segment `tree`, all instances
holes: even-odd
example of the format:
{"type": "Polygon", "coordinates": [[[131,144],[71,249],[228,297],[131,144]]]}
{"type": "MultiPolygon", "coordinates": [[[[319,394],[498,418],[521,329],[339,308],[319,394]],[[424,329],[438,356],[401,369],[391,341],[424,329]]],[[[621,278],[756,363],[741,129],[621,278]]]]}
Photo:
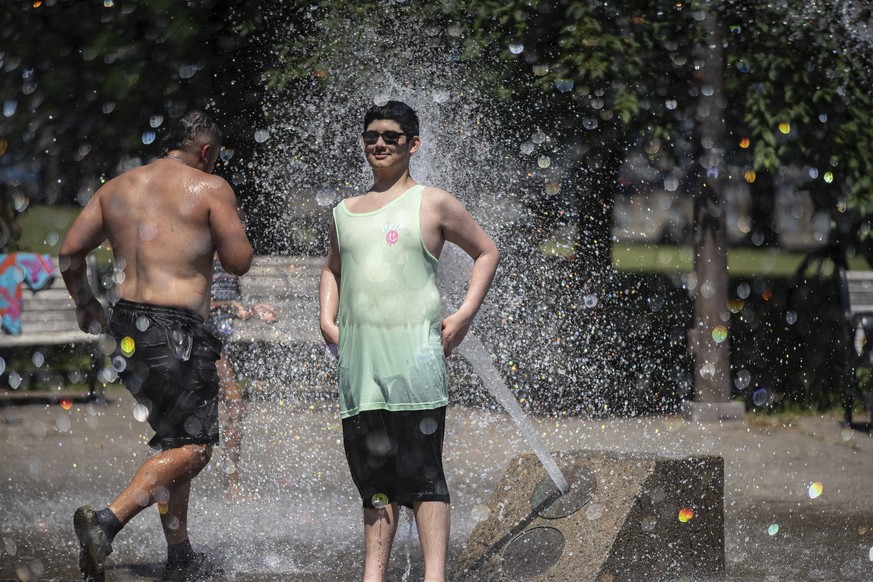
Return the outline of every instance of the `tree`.
{"type": "Polygon", "coordinates": [[[254,32],[258,22],[253,9],[236,0],[205,0],[183,3],[161,0],[134,3],[63,0],[40,0],[33,2],[17,2],[3,11],[0,29],[4,47],[0,72],[0,100],[4,105],[4,114],[0,120],[0,167],[11,176],[14,168],[40,177],[41,190],[35,193],[49,202],[85,202],[99,181],[112,177],[129,161],[143,160],[160,153],[158,135],[169,122],[191,108],[209,109],[222,121],[227,121],[229,141],[243,130],[250,135],[251,122],[242,118],[256,113],[259,60],[250,53],[246,34],[254,32]]]}

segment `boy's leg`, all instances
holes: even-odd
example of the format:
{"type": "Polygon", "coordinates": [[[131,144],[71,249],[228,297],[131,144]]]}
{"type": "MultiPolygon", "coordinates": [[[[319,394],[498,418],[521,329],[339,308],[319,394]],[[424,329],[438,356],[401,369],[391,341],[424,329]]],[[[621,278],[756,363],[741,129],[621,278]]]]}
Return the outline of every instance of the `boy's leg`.
{"type": "Polygon", "coordinates": [[[395,503],[391,503],[383,508],[364,508],[364,582],[384,582],[386,578],[391,549],[397,528],[397,522],[399,514],[399,506],[395,503]]]}
{"type": "Polygon", "coordinates": [[[414,503],[414,514],[424,559],[425,571],[424,582],[444,582],[450,529],[450,504],[439,501],[426,501],[414,503]]]}

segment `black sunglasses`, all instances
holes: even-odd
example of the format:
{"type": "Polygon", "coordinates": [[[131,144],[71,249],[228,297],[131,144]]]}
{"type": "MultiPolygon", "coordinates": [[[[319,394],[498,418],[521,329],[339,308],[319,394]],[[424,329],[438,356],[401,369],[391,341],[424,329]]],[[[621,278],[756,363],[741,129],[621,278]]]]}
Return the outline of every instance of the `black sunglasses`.
{"type": "Polygon", "coordinates": [[[371,130],[362,132],[362,138],[365,144],[370,145],[376,144],[380,136],[386,145],[396,145],[399,141],[400,137],[406,135],[404,132],[399,132],[390,130],[383,132],[378,132],[374,130],[371,130]]]}

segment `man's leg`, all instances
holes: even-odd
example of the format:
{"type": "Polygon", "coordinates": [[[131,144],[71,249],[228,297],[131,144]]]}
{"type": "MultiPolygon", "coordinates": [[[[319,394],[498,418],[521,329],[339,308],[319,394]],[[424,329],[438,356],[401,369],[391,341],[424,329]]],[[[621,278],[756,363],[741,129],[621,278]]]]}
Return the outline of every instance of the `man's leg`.
{"type": "Polygon", "coordinates": [[[414,503],[414,514],[424,559],[425,571],[424,582],[444,582],[450,529],[450,508],[447,502],[436,501],[426,501],[414,503]]]}
{"type": "MultiPolygon", "coordinates": [[[[168,501],[164,499],[155,499],[156,490],[160,494],[161,488],[169,492],[171,502],[174,491],[179,487],[185,485],[207,465],[211,456],[212,447],[208,445],[192,444],[175,448],[165,449],[148,459],[142,464],[129,484],[108,506],[122,524],[126,523],[146,507],[157,501],[168,501]]],[[[187,495],[185,495],[185,506],[187,509],[187,495]]]]}
{"type": "Polygon", "coordinates": [[[86,580],[101,582],[105,579],[105,558],[112,552],[111,543],[120,529],[146,507],[156,501],[167,503],[173,501],[173,495],[178,493],[185,509],[178,531],[174,531],[174,539],[187,539],[187,506],[189,481],[208,463],[211,452],[211,445],[187,445],[182,447],[162,451],[142,464],[129,484],[107,509],[96,511],[90,506],[83,506],[77,509],[74,515],[74,528],[81,546],[79,566],[86,580]]]}
{"type": "Polygon", "coordinates": [[[383,508],[378,509],[364,508],[364,582],[384,582],[386,578],[391,549],[397,528],[397,522],[399,514],[399,506],[395,503],[391,503],[383,508]]]}
{"type": "Polygon", "coordinates": [[[182,581],[200,579],[199,575],[205,561],[205,554],[195,552],[192,547],[188,538],[187,519],[190,490],[190,479],[180,485],[172,492],[168,501],[165,505],[159,506],[161,510],[161,522],[168,547],[168,556],[163,581],[182,581]]]}

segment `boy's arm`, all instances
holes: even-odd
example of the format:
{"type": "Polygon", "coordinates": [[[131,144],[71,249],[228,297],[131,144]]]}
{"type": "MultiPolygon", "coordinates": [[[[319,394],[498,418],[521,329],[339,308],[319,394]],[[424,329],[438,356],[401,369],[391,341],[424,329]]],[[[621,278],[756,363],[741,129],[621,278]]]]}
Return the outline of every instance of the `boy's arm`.
{"type": "Polygon", "coordinates": [[[339,285],[341,270],[341,263],[335,226],[332,219],[330,231],[330,239],[328,253],[320,278],[319,287],[320,329],[327,345],[337,345],[339,340],[339,330],[337,324],[337,320],[339,300],[339,285]]]}
{"type": "Polygon", "coordinates": [[[443,319],[443,343],[444,351],[447,357],[460,344],[466,335],[489,289],[499,262],[499,252],[492,239],[473,218],[460,201],[447,193],[438,200],[439,211],[444,238],[464,250],[474,261],[466,295],[464,300],[456,312],[443,319]]]}

